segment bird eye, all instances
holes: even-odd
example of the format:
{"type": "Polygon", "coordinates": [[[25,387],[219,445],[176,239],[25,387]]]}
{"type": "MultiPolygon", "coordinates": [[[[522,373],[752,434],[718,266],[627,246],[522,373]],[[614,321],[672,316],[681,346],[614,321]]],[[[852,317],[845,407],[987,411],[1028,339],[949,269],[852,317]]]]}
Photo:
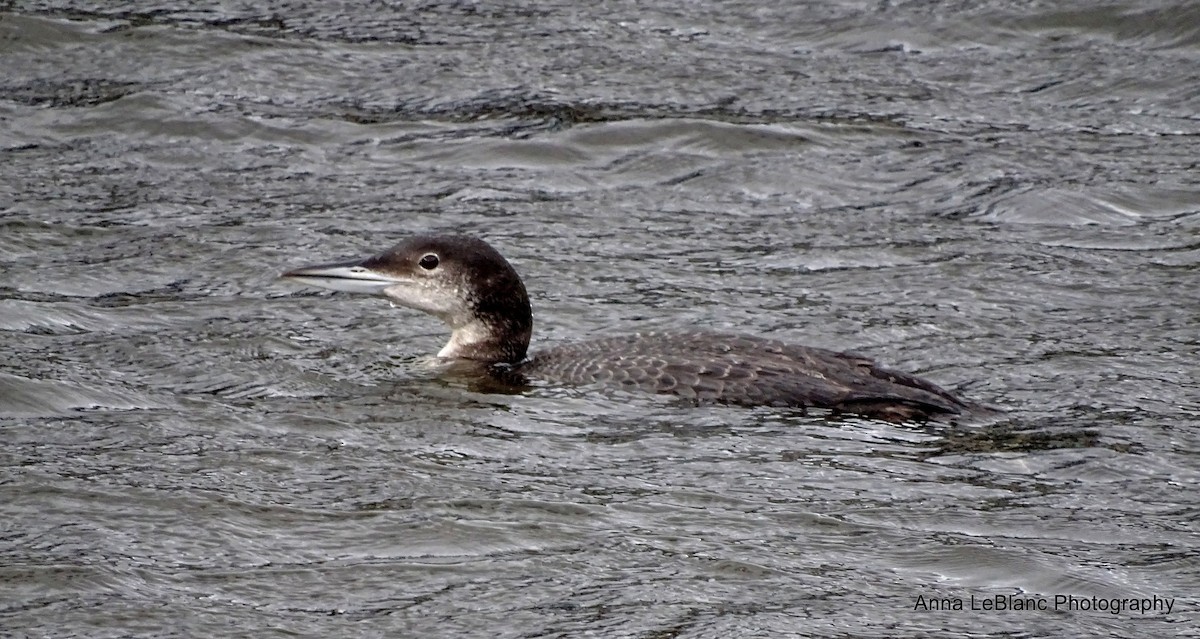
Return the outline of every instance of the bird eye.
{"type": "Polygon", "coordinates": [[[425,270],[433,270],[439,265],[439,259],[437,255],[431,253],[425,255],[419,260],[418,264],[425,270]]]}

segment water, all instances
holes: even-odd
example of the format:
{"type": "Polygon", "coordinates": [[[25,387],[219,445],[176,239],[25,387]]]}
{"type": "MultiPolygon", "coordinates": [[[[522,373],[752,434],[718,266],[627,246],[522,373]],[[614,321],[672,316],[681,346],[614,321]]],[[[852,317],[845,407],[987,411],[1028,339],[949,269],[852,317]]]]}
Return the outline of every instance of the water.
{"type": "Polygon", "coordinates": [[[1188,2],[988,3],[571,4],[193,3],[183,10],[158,3],[8,2],[0,14],[0,625],[5,636],[493,636],[707,637],[760,636],[1200,636],[1197,516],[1200,227],[1200,10],[1188,2]],[[646,328],[711,327],[866,353],[1008,411],[1000,421],[962,428],[826,420],[778,410],[680,406],[658,398],[541,387],[525,395],[488,395],[435,375],[421,363],[447,336],[432,319],[372,299],[305,291],[274,279],[286,267],[370,254],[411,233],[462,229],[488,238],[523,272],[536,309],[535,345],[646,328]],[[1172,613],[1053,610],[1055,596],[1174,599],[1172,613]],[[970,610],[998,594],[1046,600],[1051,610],[970,610]],[[920,610],[918,597],[963,602],[965,611],[920,610]]]}

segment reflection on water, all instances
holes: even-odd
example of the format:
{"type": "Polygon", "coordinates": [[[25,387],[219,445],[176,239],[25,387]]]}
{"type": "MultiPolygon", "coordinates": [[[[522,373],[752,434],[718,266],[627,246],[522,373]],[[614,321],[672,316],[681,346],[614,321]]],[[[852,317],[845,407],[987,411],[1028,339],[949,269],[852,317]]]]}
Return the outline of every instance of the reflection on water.
{"type": "Polygon", "coordinates": [[[840,3],[711,6],[433,5],[400,9],[384,4],[169,7],[47,1],[14,4],[0,13],[0,184],[0,437],[0,577],[7,586],[2,626],[17,635],[226,635],[228,627],[309,635],[728,636],[1015,634],[1137,636],[1178,633],[1197,624],[1195,560],[1197,361],[1200,198],[1195,185],[1200,16],[1190,3],[1067,4],[1050,8],[840,3]],[[535,344],[652,328],[704,326],[865,353],[1007,409],[1003,419],[977,426],[895,425],[759,409],[684,406],[657,398],[538,386],[520,394],[497,394],[440,376],[423,362],[445,339],[435,320],[373,299],[299,292],[274,280],[282,269],[328,257],[362,255],[413,232],[459,230],[487,236],[523,273],[536,310],[535,344]],[[916,599],[1011,596],[1175,597],[1172,613],[914,610],[916,599]]]}

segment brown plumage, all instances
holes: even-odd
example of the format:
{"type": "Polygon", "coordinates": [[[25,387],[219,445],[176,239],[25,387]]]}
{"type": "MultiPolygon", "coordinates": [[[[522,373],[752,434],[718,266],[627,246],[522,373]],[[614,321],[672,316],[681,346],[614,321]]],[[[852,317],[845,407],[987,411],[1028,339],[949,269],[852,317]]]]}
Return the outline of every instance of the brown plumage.
{"type": "Polygon", "coordinates": [[[597,383],[662,394],[673,394],[698,403],[718,403],[748,406],[813,407],[860,414],[889,421],[933,418],[960,414],[972,406],[932,383],[908,374],[887,369],[865,357],[750,336],[701,332],[657,332],[605,338],[559,346],[535,353],[528,362],[516,367],[515,371],[534,379],[573,385],[597,383]]]}

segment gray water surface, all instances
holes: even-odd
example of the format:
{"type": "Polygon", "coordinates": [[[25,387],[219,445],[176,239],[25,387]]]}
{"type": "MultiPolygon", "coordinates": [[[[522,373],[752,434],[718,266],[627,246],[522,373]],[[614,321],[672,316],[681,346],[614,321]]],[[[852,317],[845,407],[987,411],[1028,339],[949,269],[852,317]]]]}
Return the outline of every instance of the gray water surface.
{"type": "Polygon", "coordinates": [[[327,3],[3,2],[0,16],[0,635],[42,637],[688,637],[1200,636],[1200,431],[1200,8],[1193,2],[841,2],[821,3],[327,3]],[[276,277],[296,265],[372,254],[415,232],[464,231],[487,238],[519,268],[534,299],[536,345],[671,326],[736,331],[868,354],[1006,411],[1000,419],[972,425],[896,425],[767,409],[685,406],[658,398],[541,386],[521,395],[486,394],[427,366],[447,333],[434,319],[373,299],[301,289],[276,277]],[[1172,612],[1054,610],[1055,597],[1171,599],[1172,612]],[[1050,610],[971,610],[1004,595],[1049,602],[1050,610]],[[966,610],[922,610],[928,599],[963,603],[966,610]]]}

